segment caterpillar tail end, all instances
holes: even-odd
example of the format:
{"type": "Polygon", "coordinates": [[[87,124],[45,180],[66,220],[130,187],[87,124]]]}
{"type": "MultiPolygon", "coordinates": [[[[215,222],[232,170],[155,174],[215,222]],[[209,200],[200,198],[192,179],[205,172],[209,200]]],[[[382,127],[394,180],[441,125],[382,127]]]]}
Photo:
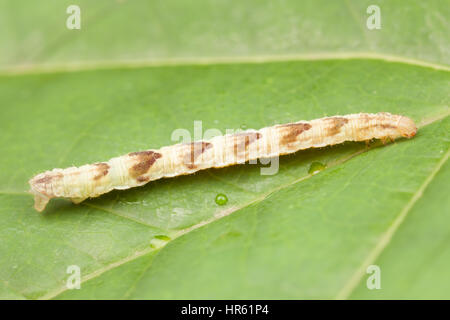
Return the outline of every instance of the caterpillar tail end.
{"type": "Polygon", "coordinates": [[[29,192],[34,196],[34,207],[38,212],[42,212],[52,197],[47,194],[42,187],[42,184],[38,183],[37,183],[35,178],[31,178],[33,179],[29,180],[30,190],[29,192]]]}
{"type": "Polygon", "coordinates": [[[38,212],[42,212],[44,210],[50,199],[49,197],[41,193],[37,192],[32,189],[30,192],[34,195],[34,207],[38,212]]]}

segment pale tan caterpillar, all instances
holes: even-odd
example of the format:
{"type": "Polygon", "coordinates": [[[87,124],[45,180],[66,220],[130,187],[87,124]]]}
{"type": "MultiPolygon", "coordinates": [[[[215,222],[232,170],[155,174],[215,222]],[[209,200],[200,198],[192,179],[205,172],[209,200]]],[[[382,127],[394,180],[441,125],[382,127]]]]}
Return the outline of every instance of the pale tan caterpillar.
{"type": "Polygon", "coordinates": [[[307,121],[302,121],[263,128],[257,131],[251,130],[231,135],[217,136],[209,140],[178,144],[153,150],[134,152],[99,163],[64,169],[54,169],[37,175],[30,180],[31,192],[34,196],[36,210],[42,211],[50,199],[58,197],[70,198],[74,203],[78,203],[90,197],[96,197],[115,189],[126,189],[143,185],[150,181],[162,178],[194,173],[197,171],[213,167],[218,168],[261,158],[267,158],[295,152],[304,149],[338,144],[347,141],[367,141],[373,139],[395,139],[401,136],[411,138],[416,134],[416,127],[413,121],[407,117],[385,113],[369,114],[361,113],[342,116],[336,116],[307,121]]]}

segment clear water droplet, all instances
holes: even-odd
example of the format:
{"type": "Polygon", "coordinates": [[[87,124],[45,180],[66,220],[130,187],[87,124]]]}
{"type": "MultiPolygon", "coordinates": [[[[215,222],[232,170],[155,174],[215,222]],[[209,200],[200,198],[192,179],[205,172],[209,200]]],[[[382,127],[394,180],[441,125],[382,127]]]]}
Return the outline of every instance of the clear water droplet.
{"type": "Polygon", "coordinates": [[[310,174],[316,174],[325,169],[326,167],[327,166],[323,164],[320,162],[312,162],[310,166],[308,172],[310,174]]]}
{"type": "Polygon", "coordinates": [[[225,205],[228,201],[228,199],[226,195],[221,193],[219,194],[217,194],[215,200],[216,204],[221,205],[219,206],[225,205]]]}

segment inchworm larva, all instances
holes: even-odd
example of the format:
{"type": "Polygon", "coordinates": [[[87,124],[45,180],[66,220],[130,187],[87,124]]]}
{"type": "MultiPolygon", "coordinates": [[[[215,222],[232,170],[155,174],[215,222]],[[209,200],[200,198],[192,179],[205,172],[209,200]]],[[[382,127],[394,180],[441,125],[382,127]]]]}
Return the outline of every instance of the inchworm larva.
{"type": "Polygon", "coordinates": [[[369,114],[361,113],[342,116],[327,117],[310,121],[302,121],[263,128],[257,131],[251,130],[231,135],[217,136],[209,140],[186,143],[163,147],[158,150],[150,150],[130,153],[104,162],[64,169],[54,169],[37,175],[30,180],[31,192],[34,196],[36,210],[42,211],[50,199],[58,197],[70,198],[74,203],[78,203],[90,197],[96,197],[115,189],[126,189],[143,185],[150,181],[162,178],[194,173],[194,172],[212,167],[219,168],[259,158],[268,158],[291,153],[304,149],[338,144],[347,141],[367,141],[373,139],[395,139],[401,136],[411,138],[416,134],[416,127],[413,121],[407,117],[385,113],[369,114]]]}

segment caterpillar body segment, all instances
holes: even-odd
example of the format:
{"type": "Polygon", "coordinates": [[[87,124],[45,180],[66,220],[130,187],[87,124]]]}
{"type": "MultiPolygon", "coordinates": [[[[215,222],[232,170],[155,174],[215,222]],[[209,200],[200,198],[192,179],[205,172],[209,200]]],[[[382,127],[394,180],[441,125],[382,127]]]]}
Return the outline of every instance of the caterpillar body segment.
{"type": "Polygon", "coordinates": [[[166,177],[190,174],[203,169],[224,167],[260,158],[267,158],[295,152],[300,150],[338,144],[347,141],[365,141],[373,139],[392,140],[401,137],[412,138],[417,130],[413,121],[408,117],[386,113],[369,114],[361,113],[342,116],[327,117],[310,121],[302,121],[263,128],[259,130],[250,130],[230,135],[218,136],[208,140],[173,145],[154,150],[134,152],[99,163],[63,169],[58,168],[38,174],[29,181],[31,188],[30,192],[34,195],[36,210],[43,211],[51,198],[69,198],[75,203],[79,203],[88,198],[92,198],[116,189],[121,190],[144,185],[150,181],[166,177]]]}

